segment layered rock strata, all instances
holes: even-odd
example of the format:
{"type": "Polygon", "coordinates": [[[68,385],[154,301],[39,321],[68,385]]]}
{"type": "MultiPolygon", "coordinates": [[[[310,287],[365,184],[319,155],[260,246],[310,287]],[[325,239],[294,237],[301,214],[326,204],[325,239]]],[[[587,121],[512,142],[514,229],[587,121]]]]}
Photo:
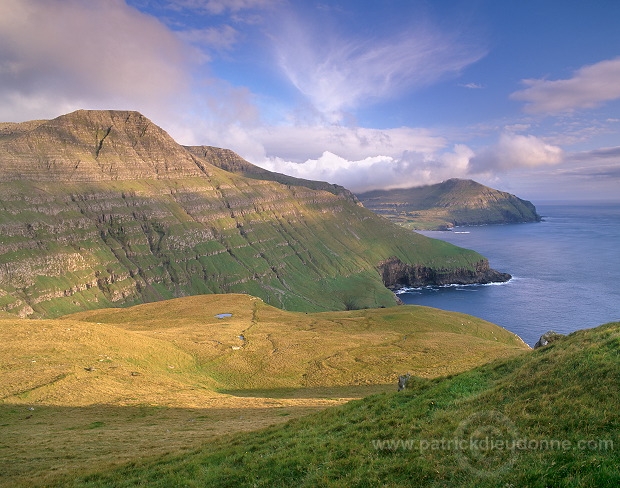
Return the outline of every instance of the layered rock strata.
{"type": "Polygon", "coordinates": [[[137,112],[107,111],[80,111],[47,121],[0,125],[0,310],[32,317],[53,317],[84,309],[127,305],[197,294],[238,292],[255,295],[280,308],[304,311],[336,310],[394,305],[394,294],[386,288],[377,266],[392,257],[410,266],[487,280],[487,272],[480,270],[481,255],[404,230],[360,206],[344,192],[317,190],[304,185],[284,184],[269,179],[249,178],[215,166],[206,158],[177,144],[169,135],[137,112]]]}

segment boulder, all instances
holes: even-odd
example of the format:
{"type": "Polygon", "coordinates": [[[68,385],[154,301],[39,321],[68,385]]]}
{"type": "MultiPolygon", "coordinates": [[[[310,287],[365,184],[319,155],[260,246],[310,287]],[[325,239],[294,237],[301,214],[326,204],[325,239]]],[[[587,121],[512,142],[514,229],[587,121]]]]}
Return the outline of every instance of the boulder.
{"type": "Polygon", "coordinates": [[[401,391],[406,388],[407,381],[408,381],[411,375],[412,374],[408,373],[404,375],[400,375],[398,378],[398,391],[401,391]]]}
{"type": "Polygon", "coordinates": [[[560,334],[553,331],[548,331],[541,336],[534,346],[534,349],[540,348],[545,346],[565,336],[564,334],[560,334]]]}

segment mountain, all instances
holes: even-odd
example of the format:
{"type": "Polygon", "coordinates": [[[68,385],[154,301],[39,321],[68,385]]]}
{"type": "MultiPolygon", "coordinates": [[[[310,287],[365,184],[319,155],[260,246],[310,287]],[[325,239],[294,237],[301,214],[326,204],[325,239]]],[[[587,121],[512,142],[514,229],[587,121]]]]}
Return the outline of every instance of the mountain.
{"type": "Polygon", "coordinates": [[[371,191],[357,195],[364,206],[400,225],[413,229],[442,230],[456,226],[496,224],[528,222],[537,222],[541,220],[533,204],[514,195],[487,187],[472,180],[450,179],[438,184],[402,189],[371,191]]]}
{"type": "Polygon", "coordinates": [[[460,374],[431,380],[412,376],[405,391],[375,395],[263,430],[223,437],[194,450],[131,463],[113,470],[102,468],[99,473],[73,475],[47,486],[79,487],[136,486],[178,486],[186,484],[199,487],[257,486],[282,487],[348,486],[440,487],[445,486],[488,488],[513,486],[546,487],[614,487],[620,484],[618,438],[620,430],[619,350],[620,323],[612,323],[594,329],[578,331],[547,346],[512,358],[502,359],[460,374]]]}
{"type": "Polygon", "coordinates": [[[193,154],[206,160],[213,165],[230,172],[250,178],[262,180],[279,182],[285,185],[300,186],[316,190],[327,191],[336,195],[343,196],[353,202],[361,205],[359,201],[355,195],[347,189],[342,186],[321,181],[309,180],[290,176],[267,170],[252,164],[242,158],[231,150],[208,146],[183,146],[193,154]]]}
{"type": "Polygon", "coordinates": [[[405,231],[357,204],[349,192],[333,185],[291,179],[260,171],[231,152],[222,149],[186,148],[178,144],[164,131],[138,112],[81,110],[47,121],[0,124],[0,310],[30,317],[54,317],[86,309],[124,306],[190,295],[234,292],[254,295],[279,308],[302,311],[341,310],[395,305],[395,296],[386,288],[409,284],[460,283],[503,281],[510,277],[489,268],[488,261],[480,254],[405,231]]]}

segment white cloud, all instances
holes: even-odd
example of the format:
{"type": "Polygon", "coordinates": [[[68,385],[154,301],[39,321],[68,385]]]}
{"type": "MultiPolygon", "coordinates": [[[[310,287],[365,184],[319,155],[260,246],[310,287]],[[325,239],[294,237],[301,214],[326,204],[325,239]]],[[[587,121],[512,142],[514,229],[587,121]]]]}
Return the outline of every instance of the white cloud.
{"type": "MultiPolygon", "coordinates": [[[[317,157],[300,163],[274,156],[252,162],[271,170],[307,179],[322,180],[342,185],[357,193],[375,189],[402,188],[440,182],[453,177],[467,178],[471,177],[493,179],[518,169],[527,168],[533,170],[549,165],[556,165],[563,161],[564,154],[559,147],[551,145],[532,135],[521,135],[505,132],[494,145],[485,147],[476,152],[466,145],[458,144],[448,150],[444,139],[437,137],[430,140],[431,144],[403,144],[402,139],[397,146],[384,145],[385,153],[369,151],[365,154],[377,154],[358,158],[346,157],[337,150],[324,152],[317,157]]],[[[618,154],[617,148],[609,148],[598,156],[618,154]]]]}
{"type": "Polygon", "coordinates": [[[342,185],[355,192],[362,192],[382,188],[402,188],[439,182],[452,177],[466,176],[469,160],[473,155],[473,151],[464,145],[456,145],[452,152],[436,153],[430,152],[404,151],[398,156],[379,155],[357,160],[350,160],[328,151],[324,152],[320,157],[301,163],[296,163],[276,157],[266,159],[260,166],[279,172],[302,178],[326,181],[342,185]]]}
{"type": "Polygon", "coordinates": [[[292,84],[331,122],[342,120],[342,112],[379,99],[392,97],[407,89],[427,85],[445,76],[457,74],[465,67],[480,59],[484,54],[482,49],[467,44],[457,36],[420,26],[385,37],[371,37],[361,38],[345,37],[333,31],[326,25],[317,26],[306,19],[299,19],[289,11],[273,37],[279,65],[292,84]]]}
{"type": "Polygon", "coordinates": [[[78,108],[115,108],[140,110],[151,116],[163,114],[158,111],[180,93],[186,91],[189,81],[186,74],[187,48],[171,31],[154,18],[129,7],[121,0],[94,2],[87,0],[3,0],[0,6],[0,120],[26,120],[32,118],[54,117],[78,108]]]}
{"type": "Polygon", "coordinates": [[[168,2],[169,6],[175,9],[188,9],[198,11],[203,11],[215,15],[221,15],[229,13],[236,13],[245,10],[256,10],[272,8],[282,3],[284,0],[172,0],[168,2]]]}
{"type": "Polygon", "coordinates": [[[505,132],[500,135],[499,141],[495,145],[483,148],[470,160],[470,172],[474,174],[479,173],[508,171],[513,169],[525,167],[531,168],[544,165],[560,164],[563,158],[563,150],[559,147],[548,144],[536,136],[530,135],[522,135],[505,132]]]}
{"type": "Polygon", "coordinates": [[[573,77],[569,79],[552,81],[543,79],[531,79],[522,81],[528,87],[511,95],[512,99],[526,102],[525,111],[532,113],[555,113],[571,111],[580,108],[591,108],[612,100],[620,99],[620,57],[583,67],[576,71],[573,77]]]}
{"type": "Polygon", "coordinates": [[[278,157],[298,162],[317,157],[326,151],[338,154],[344,158],[351,160],[360,160],[372,155],[383,155],[393,157],[398,157],[405,151],[411,151],[428,153],[436,151],[445,147],[447,140],[427,129],[415,128],[374,129],[369,128],[334,126],[296,126],[264,127],[254,131],[254,136],[261,141],[265,148],[266,155],[278,157]]]}
{"type": "Polygon", "coordinates": [[[217,27],[210,27],[199,29],[191,29],[178,32],[180,38],[189,43],[200,45],[209,49],[224,50],[231,50],[237,42],[239,37],[239,32],[231,26],[225,24],[217,27]]]}
{"type": "Polygon", "coordinates": [[[459,84],[460,87],[462,87],[470,89],[483,89],[484,87],[483,85],[475,83],[468,83],[466,84],[459,84]]]}

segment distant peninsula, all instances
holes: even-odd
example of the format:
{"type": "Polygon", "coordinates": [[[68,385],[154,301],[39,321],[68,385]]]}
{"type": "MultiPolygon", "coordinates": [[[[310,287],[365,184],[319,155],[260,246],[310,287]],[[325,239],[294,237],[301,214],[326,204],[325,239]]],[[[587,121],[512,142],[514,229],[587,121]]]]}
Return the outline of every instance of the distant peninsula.
{"type": "Polygon", "coordinates": [[[359,199],[365,207],[406,228],[418,230],[446,230],[456,226],[538,222],[541,218],[533,204],[512,194],[493,189],[471,180],[453,178],[437,184],[404,189],[378,190],[357,194],[359,199]]]}

